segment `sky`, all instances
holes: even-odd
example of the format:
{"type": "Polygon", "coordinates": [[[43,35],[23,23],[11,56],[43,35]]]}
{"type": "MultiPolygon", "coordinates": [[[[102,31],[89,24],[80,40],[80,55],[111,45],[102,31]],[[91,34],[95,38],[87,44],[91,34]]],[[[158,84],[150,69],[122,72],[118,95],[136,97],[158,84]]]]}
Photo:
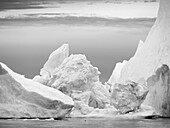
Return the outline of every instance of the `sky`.
{"type": "Polygon", "coordinates": [[[1,0],[0,3],[0,8],[1,10],[8,9],[21,9],[32,8],[36,8],[38,7],[41,8],[45,7],[40,5],[44,4],[43,5],[51,3],[67,3],[82,2],[92,2],[90,3],[97,2],[104,2],[108,3],[113,2],[117,3],[126,2],[137,2],[141,1],[148,2],[154,2],[159,0],[1,0]]]}
{"type": "Polygon", "coordinates": [[[102,82],[107,81],[113,70],[116,63],[128,59],[133,56],[136,50],[139,40],[145,41],[146,37],[156,18],[158,7],[158,2],[129,2],[123,3],[115,0],[110,2],[100,0],[92,1],[89,0],[84,2],[68,0],[70,3],[61,1],[58,3],[53,4],[52,4],[44,0],[35,0],[42,3],[34,4],[30,4],[30,1],[20,0],[16,3],[17,0],[5,0],[0,2],[0,61],[8,65],[14,71],[24,75],[29,78],[32,78],[37,75],[50,54],[64,43],[68,43],[70,46],[70,54],[85,54],[88,60],[91,61],[92,65],[98,67],[100,72],[102,73],[100,77],[102,82]]]}

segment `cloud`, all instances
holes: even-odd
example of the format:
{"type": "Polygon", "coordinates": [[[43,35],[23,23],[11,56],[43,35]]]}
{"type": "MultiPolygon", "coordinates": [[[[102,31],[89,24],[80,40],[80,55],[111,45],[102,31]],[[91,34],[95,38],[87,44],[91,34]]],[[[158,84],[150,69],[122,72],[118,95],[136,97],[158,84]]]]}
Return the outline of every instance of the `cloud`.
{"type": "MultiPolygon", "coordinates": [[[[45,7],[40,5],[42,5],[50,3],[50,2],[57,3],[78,2],[82,1],[82,0],[1,0],[0,3],[0,11],[7,9],[20,9],[35,8],[41,8],[45,7]]],[[[113,2],[119,2],[117,3],[126,2],[140,2],[138,1],[145,2],[155,2],[159,0],[83,0],[84,1],[94,2],[103,1],[108,2],[106,3],[113,2]]]]}

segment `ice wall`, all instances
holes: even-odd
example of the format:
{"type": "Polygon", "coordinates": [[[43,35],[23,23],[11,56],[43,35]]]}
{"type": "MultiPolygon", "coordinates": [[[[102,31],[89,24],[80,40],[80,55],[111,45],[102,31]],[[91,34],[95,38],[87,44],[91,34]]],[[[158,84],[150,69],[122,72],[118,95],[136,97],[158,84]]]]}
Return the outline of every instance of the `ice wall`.
{"type": "Polygon", "coordinates": [[[170,66],[170,0],[160,0],[160,2],[158,14],[157,19],[150,31],[145,41],[146,42],[141,45],[139,45],[135,54],[123,67],[121,71],[120,76],[116,81],[120,82],[118,83],[123,83],[127,80],[131,80],[137,82],[139,79],[144,78],[145,80],[155,72],[157,68],[161,66],[163,64],[168,64],[166,65],[170,66]]]}

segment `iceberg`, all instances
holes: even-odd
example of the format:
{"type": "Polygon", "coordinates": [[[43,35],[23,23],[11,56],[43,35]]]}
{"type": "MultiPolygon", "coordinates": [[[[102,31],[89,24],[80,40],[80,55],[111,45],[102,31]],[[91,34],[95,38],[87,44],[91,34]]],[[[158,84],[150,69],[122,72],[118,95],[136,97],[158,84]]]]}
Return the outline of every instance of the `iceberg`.
{"type": "MultiPolygon", "coordinates": [[[[43,77],[46,75],[43,75],[40,71],[40,76],[38,76],[34,77],[34,80],[45,85],[56,89],[69,96],[73,99],[75,106],[74,104],[74,109],[71,113],[77,113],[85,115],[88,114],[94,110],[94,108],[99,108],[103,109],[108,104],[110,104],[110,95],[109,90],[108,90],[106,85],[104,85],[99,81],[99,77],[100,73],[97,68],[92,66],[90,62],[91,61],[88,61],[85,55],[79,54],[73,54],[69,56],[68,53],[67,56],[62,57],[62,61],[59,60],[61,63],[54,68],[50,68],[52,69],[50,75],[50,77],[43,77]]],[[[69,50],[68,45],[64,44],[50,55],[49,59],[45,64],[45,66],[48,62],[50,66],[51,64],[49,63],[54,62],[58,62],[58,57],[55,58],[55,60],[49,61],[51,57],[56,56],[61,56],[57,54],[60,53],[63,55],[70,52],[67,50],[69,50]],[[61,50],[61,49],[65,49],[66,50],[61,50]]]]}
{"type": "Polygon", "coordinates": [[[59,91],[28,79],[21,75],[14,72],[10,69],[4,64],[0,62],[0,117],[5,118],[62,118],[69,114],[71,110],[74,105],[72,98],[66,95],[59,91]]]}
{"type": "Polygon", "coordinates": [[[67,58],[69,54],[69,45],[67,44],[63,44],[62,46],[50,54],[49,58],[48,59],[41,70],[40,71],[40,76],[38,75],[33,78],[33,80],[39,82],[43,84],[46,84],[48,79],[53,76],[53,71],[61,65],[65,58],[67,58]]]}
{"type": "MultiPolygon", "coordinates": [[[[125,94],[131,95],[132,99],[128,100],[127,99],[130,97],[126,97],[126,100],[130,103],[125,106],[122,110],[121,107],[115,107],[117,106],[113,103],[114,97],[113,97],[115,90],[109,88],[110,85],[106,83],[105,85],[102,84],[99,79],[100,71],[99,73],[98,68],[92,66],[92,64],[87,59],[85,55],[79,54],[72,54],[64,59],[60,65],[55,68],[51,71],[52,73],[50,77],[48,78],[43,77],[46,82],[44,85],[54,88],[69,96],[73,99],[74,103],[74,107],[70,114],[71,117],[101,117],[124,118],[137,118],[140,114],[143,118],[146,116],[154,114],[154,110],[151,106],[149,109],[145,109],[149,107],[141,107],[141,105],[146,96],[147,92],[149,91],[142,86],[138,84],[130,83],[128,87],[130,88],[123,87],[122,89],[122,93],[127,93],[125,94]],[[134,113],[132,114],[128,113],[130,112],[134,113]],[[129,109],[125,109],[128,108],[129,106],[129,109]],[[131,114],[128,116],[126,115],[131,114]],[[124,112],[122,111],[125,110],[124,112]],[[148,113],[145,112],[147,111],[148,113]]],[[[123,66],[122,65],[118,65],[118,69],[122,68],[123,66]]],[[[115,73],[115,78],[117,74],[120,74],[120,72],[116,72],[118,73],[115,73]]],[[[121,101],[125,100],[125,99],[116,99],[121,101]]]]}
{"type": "Polygon", "coordinates": [[[56,89],[62,92],[67,95],[72,97],[75,103],[75,111],[80,110],[81,115],[82,114],[88,114],[94,108],[104,108],[105,104],[109,103],[109,97],[110,95],[108,91],[105,87],[100,81],[99,83],[99,77],[100,73],[97,68],[92,66],[90,62],[91,61],[88,61],[85,55],[77,54],[73,55],[71,55],[67,58],[65,58],[65,59],[61,65],[53,71],[53,75],[48,81],[46,85],[56,89]]]}
{"type": "MultiPolygon", "coordinates": [[[[166,65],[170,66],[170,34],[170,21],[170,1],[168,0],[160,0],[160,5],[158,13],[157,19],[150,31],[145,41],[145,43],[140,42],[138,46],[137,50],[135,54],[126,64],[122,64],[122,68],[118,71],[116,67],[114,72],[119,72],[120,72],[120,76],[119,74],[115,81],[118,81],[118,83],[122,83],[124,84],[126,80],[130,80],[136,82],[143,77],[145,80],[154,73],[157,69],[159,67],[163,64],[168,64],[166,65]]],[[[109,81],[110,82],[115,75],[114,73],[109,81]]]]}
{"type": "Polygon", "coordinates": [[[48,81],[47,85],[55,88],[61,91],[66,94],[71,95],[69,94],[73,91],[79,91],[90,90],[92,86],[93,86],[95,82],[99,81],[99,75],[100,73],[97,68],[92,66],[89,61],[88,62],[85,56],[86,55],[77,54],[79,55],[71,55],[63,61],[63,63],[57,68],[53,71],[53,75],[49,81],[48,81]]]}
{"type": "MultiPolygon", "coordinates": [[[[0,117],[16,117],[14,118],[27,117],[60,118],[70,114],[71,117],[109,117],[118,119],[126,118],[124,119],[143,118],[155,114],[154,108],[159,112],[166,112],[170,109],[164,109],[164,110],[155,107],[157,104],[152,97],[152,86],[149,87],[149,95],[147,96],[148,91],[144,86],[146,85],[140,85],[141,78],[145,80],[161,65],[165,63],[169,66],[170,62],[170,47],[169,43],[170,39],[169,35],[170,31],[168,30],[170,17],[169,8],[170,2],[167,0],[161,1],[157,20],[150,32],[145,42],[140,41],[135,55],[128,61],[123,61],[123,63],[118,63],[115,68],[108,82],[104,85],[100,82],[99,77],[100,73],[96,67],[93,67],[91,63],[87,59],[85,55],[79,54],[69,55],[69,45],[65,44],[51,53],[51,54],[41,70],[39,75],[35,76],[33,80],[28,79],[21,75],[14,72],[1,62],[0,66],[0,117]],[[135,81],[134,82],[126,83],[127,80],[135,81]],[[112,87],[109,89],[110,83],[112,87]],[[153,104],[149,104],[150,100],[153,104]],[[146,97],[145,103],[143,102],[146,97]]],[[[158,93],[155,97],[162,95],[163,92],[167,92],[167,87],[164,91],[158,93]]],[[[159,103],[165,107],[170,107],[161,102],[159,103]]],[[[161,81],[165,77],[162,77],[160,81],[161,81]]],[[[155,83],[155,87],[157,87],[157,83],[155,83]]],[[[165,74],[166,77],[169,74],[165,74]]]]}
{"type": "Polygon", "coordinates": [[[126,85],[120,84],[116,84],[114,85],[111,97],[111,105],[116,106],[114,107],[121,111],[119,112],[123,114],[124,114],[135,111],[139,109],[142,103],[145,99],[147,94],[148,94],[148,90],[145,84],[146,83],[141,84],[137,84],[137,83],[131,81],[127,81],[127,83],[126,85]]]}
{"type": "Polygon", "coordinates": [[[159,115],[165,117],[170,117],[170,111],[169,90],[170,86],[169,81],[169,77],[170,55],[170,1],[168,0],[160,0],[160,4],[158,14],[156,21],[150,31],[144,43],[141,40],[138,46],[137,50],[135,54],[130,60],[125,63],[119,63],[119,68],[118,66],[114,69],[113,73],[108,82],[112,84],[112,88],[114,88],[116,82],[119,83],[124,84],[128,80],[133,81],[138,83],[142,79],[146,82],[149,92],[143,104],[148,105],[154,108],[159,115]]]}
{"type": "Polygon", "coordinates": [[[151,76],[147,79],[147,83],[149,90],[149,92],[144,103],[146,105],[154,107],[157,112],[160,116],[166,117],[170,117],[170,71],[168,66],[164,64],[159,68],[158,68],[156,72],[151,76]]]}
{"type": "Polygon", "coordinates": [[[123,61],[123,63],[118,63],[115,68],[108,82],[104,85],[100,82],[99,77],[100,73],[96,67],[93,67],[91,63],[87,59],[85,55],[79,54],[69,55],[69,45],[66,43],[52,53],[40,71],[40,75],[35,76],[33,80],[28,79],[21,75],[14,72],[4,64],[0,63],[0,114],[3,117],[41,117],[58,118],[65,117],[68,113],[72,117],[109,117],[119,119],[126,118],[124,119],[144,118],[148,116],[156,114],[155,110],[163,116],[169,116],[169,97],[168,93],[169,87],[169,70],[168,66],[170,66],[170,30],[166,28],[170,27],[170,1],[166,0],[161,0],[158,17],[145,42],[140,41],[135,55],[128,61],[123,61]],[[167,64],[156,72],[156,76],[152,74],[163,64],[167,64]],[[142,79],[147,82],[148,89],[145,85],[147,83],[141,85],[140,80],[142,79]],[[164,86],[160,92],[156,89],[160,89],[161,84],[164,86]],[[134,81],[126,83],[127,80],[134,81]],[[112,88],[109,88],[110,84],[112,88]]]}
{"type": "Polygon", "coordinates": [[[128,62],[125,60],[121,63],[119,63],[121,62],[117,63],[112,73],[112,74],[107,83],[113,85],[116,83],[118,83],[118,78],[120,77],[123,66],[128,62]]]}

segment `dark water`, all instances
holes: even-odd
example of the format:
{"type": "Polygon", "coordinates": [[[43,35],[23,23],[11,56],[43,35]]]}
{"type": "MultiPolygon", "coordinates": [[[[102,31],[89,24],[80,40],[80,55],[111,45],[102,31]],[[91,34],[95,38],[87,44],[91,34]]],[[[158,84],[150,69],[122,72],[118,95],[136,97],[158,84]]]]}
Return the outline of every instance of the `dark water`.
{"type": "Polygon", "coordinates": [[[135,127],[142,128],[170,128],[170,119],[164,119],[146,120],[147,119],[141,120],[116,120],[104,118],[70,118],[72,119],[60,120],[51,121],[37,120],[0,120],[0,128],[137,128],[135,127]]]}

